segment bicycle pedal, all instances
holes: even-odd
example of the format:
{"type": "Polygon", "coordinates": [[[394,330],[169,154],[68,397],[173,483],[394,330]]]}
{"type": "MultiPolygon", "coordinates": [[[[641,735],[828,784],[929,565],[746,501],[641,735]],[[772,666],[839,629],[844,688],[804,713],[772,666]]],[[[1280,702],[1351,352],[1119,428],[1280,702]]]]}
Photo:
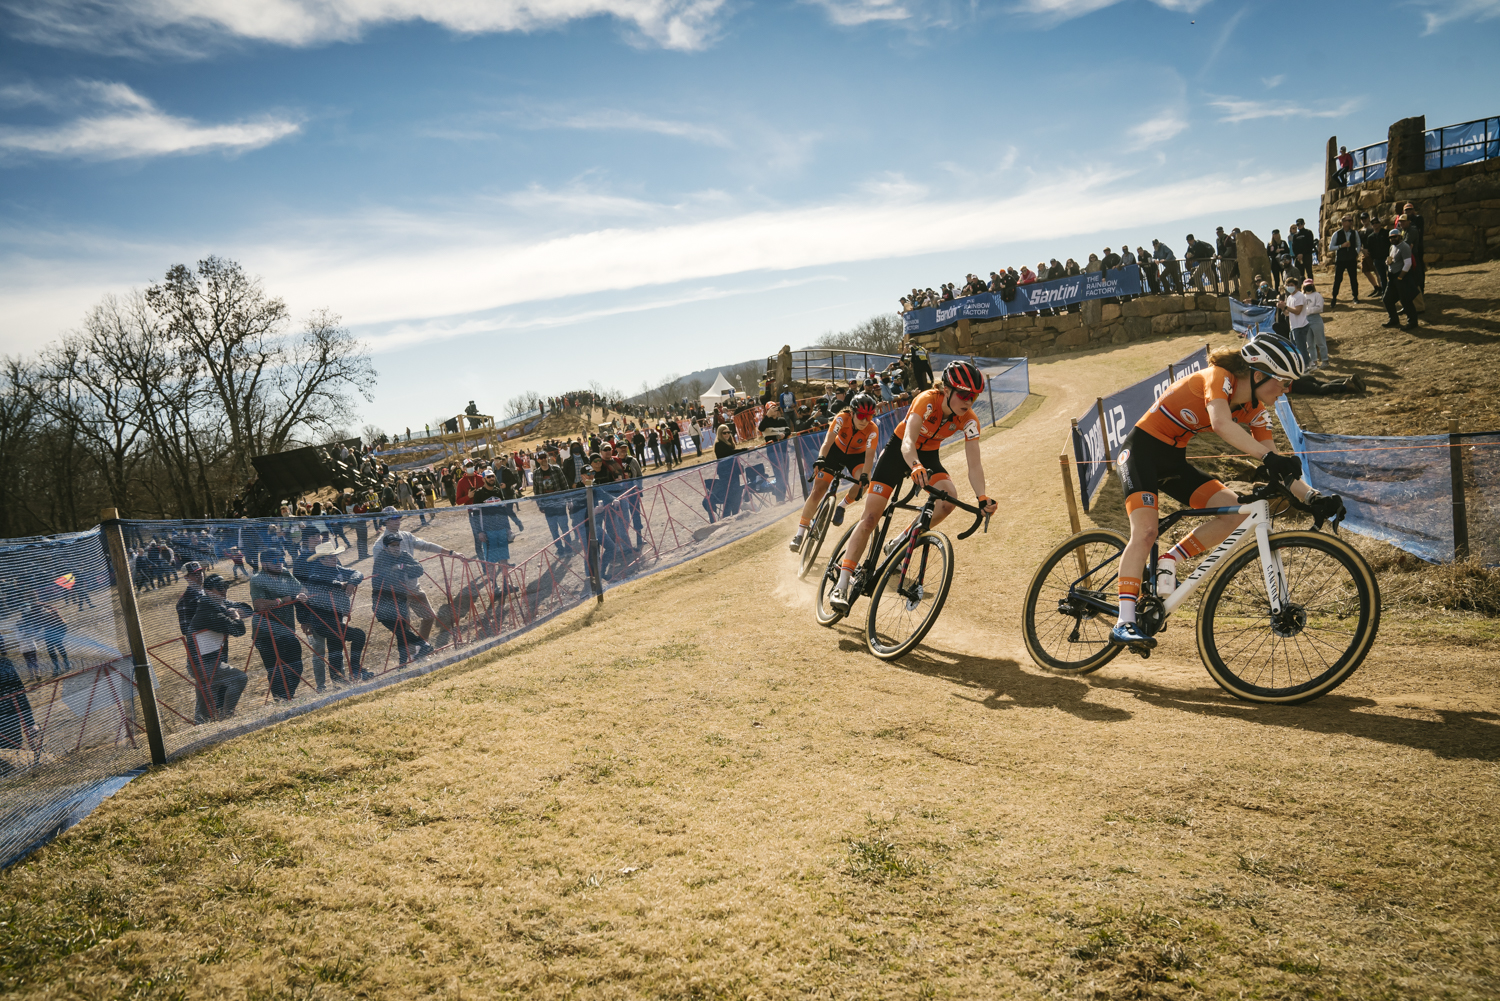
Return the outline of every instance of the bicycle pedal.
{"type": "Polygon", "coordinates": [[[1141,644],[1137,644],[1129,647],[1130,650],[1135,653],[1143,659],[1148,659],[1151,655],[1151,648],[1141,644]]]}

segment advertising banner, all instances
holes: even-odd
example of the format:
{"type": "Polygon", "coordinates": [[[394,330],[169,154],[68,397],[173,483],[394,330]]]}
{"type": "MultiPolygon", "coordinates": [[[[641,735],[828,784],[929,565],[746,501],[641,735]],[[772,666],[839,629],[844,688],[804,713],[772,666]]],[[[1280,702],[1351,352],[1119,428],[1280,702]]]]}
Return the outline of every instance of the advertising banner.
{"type": "Polygon", "coordinates": [[[1142,285],[1139,267],[1134,264],[1106,271],[1093,272],[1017,287],[1015,298],[1007,304],[999,295],[988,293],[960,298],[939,305],[910,311],[903,315],[905,334],[922,333],[957,323],[960,319],[992,319],[1044,309],[1056,309],[1087,300],[1142,294],[1142,285]]]}
{"type": "Polygon", "coordinates": [[[1159,373],[1104,398],[1102,404],[1090,408],[1073,423],[1073,443],[1084,510],[1088,512],[1090,503],[1105,479],[1109,461],[1117,456],[1124,440],[1138,421],[1163,393],[1177,380],[1208,366],[1206,346],[1159,373]]]}

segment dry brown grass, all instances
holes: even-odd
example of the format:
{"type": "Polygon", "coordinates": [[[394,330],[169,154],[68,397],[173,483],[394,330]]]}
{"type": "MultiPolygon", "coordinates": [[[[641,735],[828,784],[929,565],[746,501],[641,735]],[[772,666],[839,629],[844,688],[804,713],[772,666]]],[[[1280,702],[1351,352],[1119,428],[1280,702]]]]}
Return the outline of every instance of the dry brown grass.
{"type": "Polygon", "coordinates": [[[1150,662],[1118,662],[1086,680],[1042,675],[1024,663],[1014,625],[1029,570],[1065,529],[1055,457],[1067,421],[1105,380],[1117,384],[1184,350],[1171,342],[1034,367],[1040,410],[983,443],[1001,511],[989,534],[959,544],[955,593],[927,645],[896,666],[870,659],[852,628],[817,628],[776,528],[625,588],[517,643],[455,669],[233,741],[135,781],[72,832],[0,878],[0,985],[23,997],[359,998],[1206,997],[1492,998],[1500,993],[1496,911],[1498,692],[1491,654],[1464,644],[1473,612],[1394,619],[1366,665],[1336,693],[1303,708],[1252,707],[1222,697],[1198,666],[1188,627],[1174,627],[1150,662]]]}

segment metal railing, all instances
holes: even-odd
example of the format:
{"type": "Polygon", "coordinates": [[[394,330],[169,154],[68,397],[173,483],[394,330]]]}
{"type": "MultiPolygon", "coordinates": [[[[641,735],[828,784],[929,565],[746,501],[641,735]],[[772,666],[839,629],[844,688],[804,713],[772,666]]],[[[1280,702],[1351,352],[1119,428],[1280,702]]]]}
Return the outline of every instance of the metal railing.
{"type": "MultiPolygon", "coordinates": [[[[1490,117],[1424,131],[1424,169],[1429,171],[1500,157],[1500,117],[1490,117]]],[[[1388,140],[1348,151],[1354,160],[1345,187],[1385,177],[1389,150],[1388,140]]]]}
{"type": "Polygon", "coordinates": [[[1425,134],[1425,170],[1432,170],[1500,157],[1500,117],[1493,117],[1429,130],[1425,134]]]}

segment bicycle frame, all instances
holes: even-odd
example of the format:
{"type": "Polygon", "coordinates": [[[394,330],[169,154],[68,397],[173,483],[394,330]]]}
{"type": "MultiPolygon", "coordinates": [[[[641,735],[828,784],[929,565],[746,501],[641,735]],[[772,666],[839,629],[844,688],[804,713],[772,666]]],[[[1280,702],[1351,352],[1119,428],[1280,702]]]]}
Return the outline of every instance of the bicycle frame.
{"type": "MultiPolygon", "coordinates": [[[[1164,618],[1176,610],[1209,575],[1235,551],[1253,538],[1258,549],[1272,614],[1280,613],[1286,600],[1283,569],[1279,558],[1271,548],[1269,538],[1272,522],[1268,500],[1261,499],[1241,505],[1201,509],[1183,509],[1161,520],[1158,531],[1165,532],[1182,520],[1196,517],[1207,518],[1237,514],[1249,516],[1231,531],[1230,535],[1203,558],[1193,572],[1178,584],[1175,590],[1162,604],[1164,618]]],[[[1078,601],[1101,613],[1118,614],[1118,606],[1078,591],[1079,585],[1118,558],[1117,554],[1098,566],[1090,568],[1070,584],[1070,591],[1078,601]]],[[[1148,565],[1149,577],[1154,582],[1157,557],[1154,549],[1148,565]]]]}

